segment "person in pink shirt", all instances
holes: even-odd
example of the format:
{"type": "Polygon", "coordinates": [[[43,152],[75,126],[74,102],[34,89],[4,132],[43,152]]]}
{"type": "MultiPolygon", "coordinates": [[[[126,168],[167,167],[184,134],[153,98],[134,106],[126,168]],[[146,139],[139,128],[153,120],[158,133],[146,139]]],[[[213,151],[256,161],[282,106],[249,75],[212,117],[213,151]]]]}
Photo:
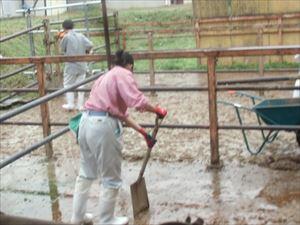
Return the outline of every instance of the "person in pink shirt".
{"type": "Polygon", "coordinates": [[[72,223],[80,223],[91,219],[91,215],[86,213],[86,206],[90,188],[94,180],[100,177],[101,189],[99,204],[100,209],[100,224],[128,224],[128,217],[114,217],[114,211],[119,189],[122,183],[121,174],[122,150],[123,146],[122,135],[123,131],[122,122],[126,123],[130,127],[142,134],[149,148],[153,147],[156,141],[148,132],[131,118],[128,112],[128,108],[134,108],[141,112],[148,111],[156,114],[159,118],[164,118],[168,111],[158,106],[153,106],[139,89],[133,75],[134,60],[131,54],[122,50],[118,50],[115,55],[115,66],[109,71],[97,79],[94,83],[88,99],[85,104],[85,110],[82,115],[79,127],[78,141],[80,146],[81,155],[80,160],[80,169],[79,174],[76,179],[73,203],[72,223]]]}

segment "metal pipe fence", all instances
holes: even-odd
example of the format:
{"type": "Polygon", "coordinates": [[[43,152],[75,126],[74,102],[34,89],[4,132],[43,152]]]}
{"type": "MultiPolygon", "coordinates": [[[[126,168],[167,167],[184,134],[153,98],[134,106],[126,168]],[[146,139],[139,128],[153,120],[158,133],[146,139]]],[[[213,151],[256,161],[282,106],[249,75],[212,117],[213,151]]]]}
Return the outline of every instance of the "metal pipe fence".
{"type": "MultiPolygon", "coordinates": [[[[164,87],[159,88],[155,87],[144,88],[144,91],[158,90],[169,91],[208,91],[209,101],[209,126],[205,125],[176,125],[169,125],[174,127],[191,128],[198,128],[209,129],[211,145],[211,165],[219,165],[218,138],[218,131],[222,126],[218,125],[217,112],[217,91],[222,91],[234,89],[237,90],[259,90],[263,89],[272,90],[289,90],[296,89],[293,87],[280,87],[276,86],[272,87],[268,86],[257,87],[253,86],[217,86],[216,73],[216,62],[218,57],[265,55],[269,55],[300,54],[300,45],[296,45],[294,46],[280,46],[258,47],[239,48],[219,49],[204,49],[161,51],[137,52],[131,53],[136,60],[145,59],[170,58],[188,58],[207,57],[208,69],[207,77],[208,79],[208,87],[182,87],[184,88],[164,87]]],[[[50,63],[72,61],[100,61],[105,60],[110,57],[106,55],[90,55],[86,56],[68,56],[46,57],[16,58],[4,58],[0,59],[0,64],[13,64],[34,63],[38,65],[38,71],[39,77],[41,77],[44,63],[50,63]]],[[[89,78],[84,81],[67,88],[51,93],[21,107],[6,113],[0,116],[0,122],[3,122],[8,119],[31,108],[40,104],[45,104],[45,102],[75,88],[96,79],[100,74],[89,78]]],[[[299,126],[269,126],[264,129],[286,129],[291,130],[300,128],[299,126]]],[[[224,126],[225,129],[234,129],[234,126],[224,126]]],[[[244,129],[247,127],[236,126],[236,129],[244,129]]],[[[255,129],[263,129],[260,125],[259,127],[248,127],[255,129]]],[[[46,92],[45,88],[42,92],[46,92]]],[[[50,126],[49,122],[46,126],[50,126]]]]}
{"type": "Polygon", "coordinates": [[[41,141],[37,143],[36,143],[22,151],[12,156],[7,158],[0,162],[0,169],[1,169],[13,162],[22,157],[28,154],[42,146],[69,131],[69,127],[66,127],[60,131],[53,134],[51,134],[45,138],[41,141]]]}
{"type": "MultiPolygon", "coordinates": [[[[11,93],[7,96],[0,99],[0,103],[1,103],[12,97],[16,96],[18,93],[19,92],[13,92],[11,93]]],[[[38,83],[39,82],[34,82],[30,84],[25,87],[26,88],[30,88],[37,85],[38,83]]],[[[1,90],[0,92],[1,94],[1,90]]]]}
{"type": "Polygon", "coordinates": [[[4,75],[0,76],[0,80],[8,78],[17,74],[24,71],[35,67],[35,65],[31,64],[33,65],[28,65],[18,69],[14,71],[4,75]]]}
{"type": "Polygon", "coordinates": [[[102,73],[92,76],[81,82],[79,82],[67,88],[64,88],[52,93],[33,101],[22,106],[18,108],[12,110],[8,112],[1,115],[0,118],[0,123],[10,118],[28,110],[43,103],[45,103],[50,100],[61,95],[78,87],[85,84],[90,82],[98,78],[101,74],[102,73]]]}
{"type": "MultiPolygon", "coordinates": [[[[300,129],[300,126],[292,125],[218,125],[218,129],[228,130],[232,129],[237,130],[287,130],[291,131],[300,129]]],[[[173,129],[209,129],[209,125],[187,124],[163,124],[159,126],[161,127],[159,128],[173,129]]],[[[39,122],[12,122],[8,121],[6,122],[2,122],[3,125],[7,125],[22,126],[26,125],[35,126],[40,126],[43,124],[39,122]]],[[[49,124],[52,126],[67,126],[68,124],[69,123],[57,122],[53,122],[49,124]]],[[[152,124],[141,123],[140,125],[147,128],[151,128],[156,127],[154,126],[156,125],[152,124]]],[[[123,124],[124,127],[129,127],[125,124],[123,124]]]]}
{"type": "MultiPolygon", "coordinates": [[[[242,86],[229,85],[225,86],[217,86],[217,90],[220,91],[226,91],[234,89],[235,90],[269,90],[267,91],[276,90],[280,91],[293,90],[299,90],[300,88],[300,87],[290,86],[253,86],[247,85],[249,86],[242,86]]],[[[191,86],[185,87],[168,87],[164,86],[162,87],[158,86],[155,86],[151,87],[140,87],[139,90],[145,92],[154,92],[152,91],[159,92],[185,92],[206,91],[210,88],[206,87],[195,87],[191,86]]],[[[7,89],[3,88],[5,89],[0,89],[0,93],[3,92],[12,92],[10,91],[17,92],[22,93],[22,92],[26,93],[33,92],[38,92],[39,89],[35,88],[25,88],[7,89]]],[[[79,90],[75,90],[72,92],[90,92],[91,88],[82,88],[79,90]]],[[[48,88],[44,90],[47,92],[55,92],[62,89],[56,88],[48,88]]],[[[233,83],[231,82],[225,81],[223,84],[233,83]]],[[[252,81],[254,83],[258,81],[252,81]]]]}
{"type": "Polygon", "coordinates": [[[30,28],[16,33],[2,38],[0,39],[0,43],[7,41],[14,38],[22,35],[25,34],[29,33],[34,30],[38,30],[44,26],[42,25],[38,25],[30,28]]]}

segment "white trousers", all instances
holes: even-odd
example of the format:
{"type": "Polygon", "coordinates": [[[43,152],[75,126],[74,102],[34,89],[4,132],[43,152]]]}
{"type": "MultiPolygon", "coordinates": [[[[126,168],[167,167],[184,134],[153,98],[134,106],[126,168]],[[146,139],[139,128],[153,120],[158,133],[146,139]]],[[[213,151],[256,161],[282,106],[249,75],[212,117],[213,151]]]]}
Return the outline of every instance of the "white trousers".
{"type": "MultiPolygon", "coordinates": [[[[78,82],[79,82],[83,81],[86,77],[86,74],[85,73],[81,74],[82,73],[74,74],[69,74],[65,72],[64,75],[63,84],[65,88],[70,86],[78,82]]],[[[78,88],[82,88],[85,86],[81,86],[78,88]]]]}
{"type": "Polygon", "coordinates": [[[80,168],[79,175],[91,179],[96,179],[100,176],[100,181],[105,188],[112,188],[116,189],[120,188],[122,183],[121,174],[122,152],[123,145],[122,136],[123,131],[121,123],[118,119],[108,116],[89,115],[89,112],[83,112],[79,128],[79,136],[78,140],[80,147],[81,156],[80,157],[80,168]]]}

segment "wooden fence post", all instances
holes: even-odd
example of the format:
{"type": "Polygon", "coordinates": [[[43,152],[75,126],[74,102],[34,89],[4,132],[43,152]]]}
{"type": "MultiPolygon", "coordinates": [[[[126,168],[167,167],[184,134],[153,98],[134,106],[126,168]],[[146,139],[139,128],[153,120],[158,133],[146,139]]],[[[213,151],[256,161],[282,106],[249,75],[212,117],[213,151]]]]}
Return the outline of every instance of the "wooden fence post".
{"type": "MultiPolygon", "coordinates": [[[[43,132],[44,137],[46,137],[50,135],[51,134],[50,119],[48,103],[47,102],[40,105],[41,115],[42,120],[43,132]]],[[[37,77],[39,89],[39,96],[42,97],[46,95],[45,86],[45,73],[44,68],[45,70],[44,62],[41,61],[36,64],[37,68],[37,77]]],[[[49,158],[47,159],[51,159],[53,155],[52,142],[48,142],[50,143],[45,144],[46,156],[49,158]]]]}
{"type": "Polygon", "coordinates": [[[110,37],[109,30],[108,25],[109,27],[107,13],[106,0],[102,0],[101,3],[102,7],[101,5],[102,12],[103,24],[105,40],[105,44],[107,59],[107,69],[109,70],[112,64],[111,52],[110,41],[110,37]]]}
{"type": "MultiPolygon", "coordinates": [[[[279,43],[277,44],[282,45],[283,45],[283,32],[282,28],[283,30],[282,16],[279,16],[278,19],[278,35],[279,43]]],[[[283,55],[280,55],[280,61],[282,64],[283,60],[283,55]]]]}
{"type": "MultiPolygon", "coordinates": [[[[43,42],[45,47],[46,53],[46,55],[50,56],[51,54],[51,48],[50,31],[50,26],[49,19],[45,19],[43,20],[44,32],[44,40],[43,42]]],[[[49,71],[47,71],[46,76],[47,80],[51,80],[52,70],[52,64],[49,64],[49,71]]]]}
{"type": "Polygon", "coordinates": [[[208,56],[207,62],[208,66],[208,93],[209,111],[210,135],[211,157],[211,165],[212,167],[216,166],[216,167],[220,166],[218,143],[218,127],[217,108],[217,104],[216,99],[217,101],[216,84],[216,57],[214,56],[208,56]]]}
{"type": "Polygon", "coordinates": [[[115,35],[115,42],[118,50],[119,48],[120,50],[120,33],[119,29],[118,16],[118,11],[114,11],[113,15],[114,19],[115,35]]]}
{"type": "MultiPolygon", "coordinates": [[[[55,65],[55,73],[58,78],[58,80],[62,80],[62,76],[60,63],[58,61],[55,65]]],[[[58,36],[55,36],[54,49],[55,55],[60,55],[59,44],[59,40],[58,36]]]]}
{"type": "Polygon", "coordinates": [[[122,45],[124,51],[126,48],[126,32],[125,29],[122,33],[122,45]]]}
{"type": "MultiPolygon", "coordinates": [[[[260,77],[263,77],[264,75],[264,56],[259,56],[259,73],[260,77]]],[[[263,46],[263,29],[262,26],[259,30],[258,37],[258,44],[259,46],[263,46]]],[[[264,91],[262,90],[260,90],[259,93],[260,96],[264,96],[264,91]]]]}
{"type": "MultiPolygon", "coordinates": [[[[196,20],[195,25],[195,34],[196,48],[201,48],[201,39],[200,24],[199,20],[196,20]]],[[[199,57],[198,59],[197,57],[198,65],[201,65],[201,58],[199,57]]]]}
{"type": "MultiPolygon", "coordinates": [[[[149,69],[150,81],[150,85],[151,87],[155,85],[155,81],[154,64],[154,59],[151,58],[149,61],[149,69]]],[[[154,33],[150,32],[148,34],[148,47],[149,51],[153,51],[153,34],[154,33]]],[[[155,91],[151,91],[151,95],[153,96],[155,95],[155,91]]]]}

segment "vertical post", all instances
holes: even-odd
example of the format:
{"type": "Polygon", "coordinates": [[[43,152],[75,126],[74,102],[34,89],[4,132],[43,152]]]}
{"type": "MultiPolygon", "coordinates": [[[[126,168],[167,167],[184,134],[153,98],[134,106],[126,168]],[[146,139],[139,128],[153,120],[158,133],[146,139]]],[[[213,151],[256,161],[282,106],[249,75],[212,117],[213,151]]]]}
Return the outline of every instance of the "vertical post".
{"type": "Polygon", "coordinates": [[[119,29],[118,16],[118,11],[114,11],[113,15],[114,17],[114,21],[115,37],[115,43],[117,47],[117,49],[120,49],[120,33],[119,29]]]}
{"type": "Polygon", "coordinates": [[[122,45],[124,51],[126,48],[126,32],[125,29],[122,33],[122,45]]]}
{"type": "MultiPolygon", "coordinates": [[[[59,55],[60,54],[59,45],[59,40],[58,36],[55,36],[54,50],[55,54],[55,55],[59,55]]],[[[58,63],[60,62],[56,63],[56,67],[55,72],[58,77],[59,80],[63,79],[62,78],[60,63],[58,63]]]]}
{"type": "MultiPolygon", "coordinates": [[[[45,9],[47,6],[47,0],[44,0],[44,5],[45,9]]],[[[46,9],[45,10],[44,15],[47,16],[47,9],[46,9]]]]}
{"type": "MultiPolygon", "coordinates": [[[[51,49],[50,32],[50,26],[49,19],[45,19],[43,20],[44,32],[44,44],[46,52],[46,55],[50,56],[51,54],[51,49]]],[[[49,71],[47,71],[46,75],[48,80],[51,80],[52,70],[52,64],[49,64],[49,71]]]]}
{"type": "MultiPolygon", "coordinates": [[[[50,135],[51,134],[50,121],[49,110],[48,103],[47,102],[40,105],[41,115],[42,120],[43,132],[44,137],[46,137],[50,135]]],[[[36,64],[37,68],[37,76],[39,91],[39,96],[41,97],[46,95],[45,86],[44,66],[44,62],[42,61],[40,61],[36,64]]],[[[45,144],[46,156],[49,158],[47,159],[51,159],[53,155],[52,142],[48,142],[50,143],[45,144]]]]}
{"type": "Polygon", "coordinates": [[[108,69],[110,69],[111,65],[111,55],[110,42],[108,26],[107,12],[106,5],[106,0],[103,0],[101,1],[102,5],[102,10],[103,24],[104,28],[105,42],[106,47],[107,63],[108,69]]]}
{"type": "MultiPolygon", "coordinates": [[[[195,24],[195,34],[196,48],[201,48],[201,39],[200,34],[201,36],[200,31],[200,23],[198,19],[195,24]]],[[[196,60],[198,60],[198,65],[201,65],[201,59],[200,57],[196,60]]]]}
{"type": "MultiPolygon", "coordinates": [[[[89,5],[85,4],[84,11],[85,19],[86,34],[86,35],[89,39],[90,36],[89,27],[88,12],[88,6],[89,5]]],[[[84,0],[84,1],[86,4],[86,0],[84,0]]]]}
{"type": "MultiPolygon", "coordinates": [[[[29,38],[30,50],[30,54],[31,56],[35,56],[35,51],[34,42],[33,33],[31,32],[27,33],[29,34],[29,38]]],[[[29,10],[26,15],[27,29],[30,29],[32,27],[31,18],[31,14],[30,10],[29,10]]]]}
{"type": "MultiPolygon", "coordinates": [[[[264,56],[259,56],[259,74],[262,78],[264,75],[264,56]]],[[[259,46],[263,46],[263,28],[260,28],[259,31],[258,40],[258,44],[259,46]]],[[[262,90],[260,90],[259,93],[260,96],[264,96],[264,91],[262,90]]]]}
{"type": "Polygon", "coordinates": [[[220,164],[219,156],[218,141],[218,125],[217,110],[217,106],[216,102],[217,98],[216,89],[216,57],[214,56],[208,56],[207,62],[208,64],[208,87],[209,113],[210,131],[210,135],[211,157],[211,166],[219,166],[220,164]]]}
{"type": "MultiPolygon", "coordinates": [[[[279,16],[278,19],[278,35],[279,43],[277,44],[282,45],[283,45],[283,33],[282,29],[283,27],[282,20],[282,16],[279,16]]],[[[283,60],[283,55],[280,55],[280,61],[282,64],[283,60]]]]}
{"type": "MultiPolygon", "coordinates": [[[[155,85],[155,81],[154,64],[154,60],[151,58],[149,61],[149,68],[150,82],[150,86],[154,86],[155,85]]],[[[154,33],[150,32],[148,34],[148,47],[149,51],[153,51],[153,34],[154,33]]],[[[151,91],[151,95],[155,96],[155,91],[151,91]]]]}

